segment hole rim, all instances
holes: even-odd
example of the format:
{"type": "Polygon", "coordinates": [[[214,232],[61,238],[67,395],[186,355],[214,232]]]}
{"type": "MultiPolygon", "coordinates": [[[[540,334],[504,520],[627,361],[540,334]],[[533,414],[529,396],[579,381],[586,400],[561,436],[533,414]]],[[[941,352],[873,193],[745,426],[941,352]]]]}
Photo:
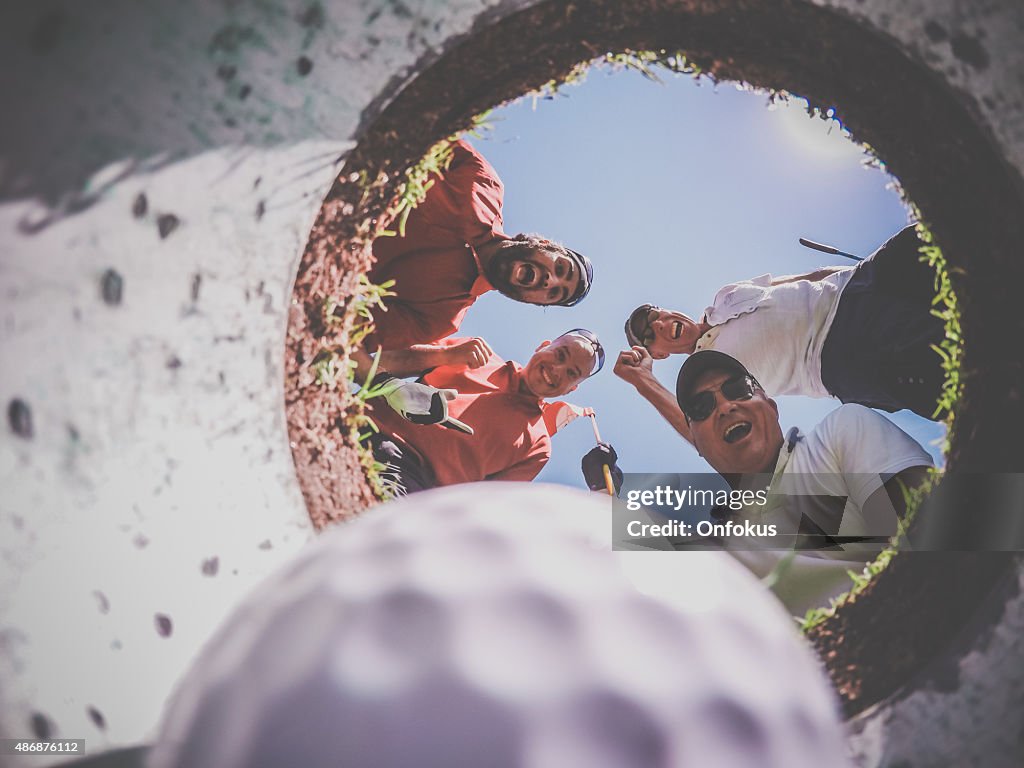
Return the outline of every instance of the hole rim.
{"type": "MultiPolygon", "coordinates": [[[[326,404],[328,391],[310,391],[306,360],[347,329],[323,323],[324,286],[334,286],[343,299],[352,295],[358,275],[370,266],[369,240],[377,220],[386,213],[403,171],[416,163],[435,142],[470,126],[473,116],[569,73],[573,67],[606,51],[681,50],[715,80],[744,82],[768,90],[786,90],[825,110],[831,106],[858,141],[868,145],[912,199],[944,251],[961,306],[965,351],[960,370],[964,386],[946,460],[950,472],[1021,471],[1024,459],[1008,451],[1014,432],[1024,427],[1024,409],[1017,391],[1024,368],[1024,350],[1006,352],[987,331],[1016,306],[1008,286],[1024,279],[1024,262],[1012,264],[1013,244],[1023,241],[1024,189],[1019,173],[1007,162],[967,96],[952,89],[944,78],[905,52],[899,42],[838,11],[785,0],[756,4],[743,0],[715,0],[681,6],[668,0],[651,0],[624,9],[613,0],[589,1],[585,11],[571,0],[544,0],[524,9],[484,15],[467,35],[453,40],[441,55],[429,55],[417,64],[411,77],[394,80],[365,111],[343,173],[325,198],[298,269],[286,342],[286,414],[297,474],[310,513],[318,526],[374,503],[367,489],[339,494],[343,479],[326,486],[309,467],[329,470],[345,442],[327,447],[308,445],[310,429],[338,427],[343,410],[326,404]],[[1001,390],[990,381],[1005,371],[1011,386],[1001,390]],[[327,414],[311,425],[306,416],[312,411],[327,414]]],[[[939,568],[917,554],[897,557],[860,597],[807,634],[829,670],[848,718],[909,691],[964,628],[980,631],[973,620],[984,595],[1009,595],[1006,585],[1015,579],[1016,559],[1011,553],[962,553],[960,568],[939,568]],[[852,669],[838,660],[834,637],[860,629],[867,632],[852,669]],[[872,613],[895,601],[904,608],[898,626],[873,631],[872,613]],[[918,652],[886,659],[890,647],[903,645],[918,652]],[[913,628],[916,623],[930,629],[931,641],[913,628]],[[954,599],[930,600],[945,591],[955,593],[954,599]]],[[[1002,611],[989,611],[990,624],[1002,611]]]]}

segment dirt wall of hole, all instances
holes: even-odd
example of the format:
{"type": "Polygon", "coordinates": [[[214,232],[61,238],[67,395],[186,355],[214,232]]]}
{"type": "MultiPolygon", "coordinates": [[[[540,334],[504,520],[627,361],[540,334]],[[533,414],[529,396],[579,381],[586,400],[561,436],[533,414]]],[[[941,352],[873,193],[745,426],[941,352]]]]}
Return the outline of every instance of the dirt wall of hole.
{"type": "MultiPolygon", "coordinates": [[[[862,28],[847,15],[820,11],[802,4],[703,3],[697,6],[650,2],[624,9],[616,4],[590,3],[582,14],[576,4],[542,3],[475,34],[432,64],[395,99],[361,137],[349,168],[382,180],[369,198],[364,184],[336,184],[317,222],[295,290],[304,297],[307,275],[317,275],[317,251],[328,241],[365,253],[365,237],[356,226],[380,215],[394,188],[394,178],[434,141],[467,124],[473,114],[566,72],[576,62],[602,50],[681,48],[707,73],[766,87],[784,87],[838,113],[859,139],[875,147],[918,204],[950,260],[964,312],[968,351],[961,371],[966,384],[948,464],[955,471],[1011,471],[1019,467],[1013,438],[1021,423],[1019,360],[999,347],[985,331],[1015,299],[1000,282],[1020,268],[1012,256],[1021,233],[1017,218],[1022,206],[1020,176],[1011,159],[997,151],[998,133],[1013,134],[1013,118],[988,127],[980,113],[994,102],[976,74],[990,66],[983,29],[973,39],[961,28],[950,35],[935,18],[898,21],[885,30],[862,28]],[[923,24],[932,47],[899,45],[889,34],[920,32],[923,24]],[[973,94],[958,93],[950,86],[955,85],[978,88],[973,94]],[[946,55],[951,61],[939,73],[933,67],[946,55]],[[485,59],[490,65],[480,73],[472,65],[485,59]],[[500,64],[487,58],[500,50],[500,64]]],[[[987,727],[990,738],[974,750],[1015,749],[1013,739],[992,719],[955,704],[983,684],[960,678],[959,662],[967,647],[1006,617],[998,608],[978,618],[979,601],[1005,607],[1016,593],[1017,565],[1011,554],[960,554],[937,557],[912,555],[900,559],[864,596],[810,635],[837,686],[847,716],[860,717],[858,749],[864,754],[888,747],[877,726],[919,692],[937,687],[947,696],[941,705],[957,712],[959,731],[942,741],[943,749],[987,727]]],[[[299,361],[316,352],[317,310],[324,301],[313,289],[305,320],[288,339],[299,361]]],[[[311,509],[323,498],[323,467],[300,451],[299,470],[311,509]]],[[[319,410],[316,392],[303,388],[307,397],[302,417],[319,410]]]]}

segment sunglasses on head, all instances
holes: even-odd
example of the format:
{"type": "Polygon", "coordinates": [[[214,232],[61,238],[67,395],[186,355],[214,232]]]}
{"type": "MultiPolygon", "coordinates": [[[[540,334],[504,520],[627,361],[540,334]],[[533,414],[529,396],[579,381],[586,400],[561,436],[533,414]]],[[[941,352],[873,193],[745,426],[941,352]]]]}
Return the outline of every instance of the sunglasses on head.
{"type": "Polygon", "coordinates": [[[605,361],[605,352],[603,347],[596,334],[587,329],[577,328],[566,332],[561,336],[566,336],[572,334],[582,337],[592,346],[595,356],[595,364],[592,371],[588,375],[588,377],[596,374],[602,369],[605,361]]]}
{"type": "Polygon", "coordinates": [[[730,401],[743,401],[751,399],[759,387],[758,382],[752,376],[739,374],[723,382],[719,387],[702,391],[691,395],[681,407],[688,421],[693,422],[699,422],[705,420],[714,412],[716,404],[716,392],[720,391],[725,398],[730,401]]]}

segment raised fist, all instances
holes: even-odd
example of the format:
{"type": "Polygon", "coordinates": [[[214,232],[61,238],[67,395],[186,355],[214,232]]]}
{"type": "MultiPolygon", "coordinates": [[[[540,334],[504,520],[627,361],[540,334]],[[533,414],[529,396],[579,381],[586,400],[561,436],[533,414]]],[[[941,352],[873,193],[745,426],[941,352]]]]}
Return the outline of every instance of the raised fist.
{"type": "Polygon", "coordinates": [[[648,351],[643,346],[634,346],[630,349],[619,353],[613,369],[615,375],[636,387],[643,379],[653,377],[653,359],[648,351]]]}
{"type": "Polygon", "coordinates": [[[480,368],[491,358],[493,351],[485,340],[477,337],[445,349],[446,365],[463,365],[470,369],[480,368]]]}

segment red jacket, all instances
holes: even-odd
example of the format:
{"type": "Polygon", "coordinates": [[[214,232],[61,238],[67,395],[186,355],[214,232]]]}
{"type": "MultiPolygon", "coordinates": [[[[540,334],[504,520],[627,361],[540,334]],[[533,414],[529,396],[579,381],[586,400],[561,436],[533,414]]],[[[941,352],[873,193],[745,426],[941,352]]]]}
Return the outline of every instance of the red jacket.
{"type": "Polygon", "coordinates": [[[371,246],[376,262],[367,275],[377,285],[393,279],[395,296],[384,301],[386,311],[374,310],[375,331],[364,343],[371,353],[379,346],[385,349],[403,349],[412,345],[435,342],[457,331],[466,312],[479,296],[494,288],[483,275],[474,248],[497,239],[508,239],[502,230],[503,185],[491,165],[464,140],[454,144],[450,166],[442,176],[432,175],[433,184],[422,203],[412,210],[407,220],[404,237],[378,237],[371,246]]]}
{"type": "MultiPolygon", "coordinates": [[[[474,428],[475,434],[469,435],[437,425],[415,425],[401,418],[382,401],[371,401],[371,416],[381,432],[392,437],[403,450],[412,450],[434,473],[439,486],[483,480],[530,481],[540,472],[550,457],[551,441],[543,419],[543,402],[534,395],[520,391],[521,366],[493,355],[489,363],[471,371],[462,366],[442,366],[434,369],[423,378],[425,382],[435,387],[457,389],[460,394],[448,404],[450,414],[474,428]]],[[[450,345],[466,339],[448,339],[450,345]]]]}

